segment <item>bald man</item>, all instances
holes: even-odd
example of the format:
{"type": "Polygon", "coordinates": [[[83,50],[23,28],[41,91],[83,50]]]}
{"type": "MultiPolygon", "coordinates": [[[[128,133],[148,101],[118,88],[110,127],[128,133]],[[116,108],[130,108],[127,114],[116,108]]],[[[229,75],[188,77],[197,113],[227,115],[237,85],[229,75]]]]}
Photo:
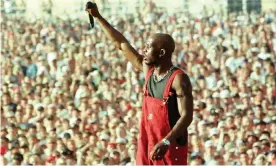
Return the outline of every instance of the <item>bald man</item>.
{"type": "Polygon", "coordinates": [[[193,113],[193,103],[192,88],[188,75],[181,70],[173,66],[171,59],[172,54],[175,48],[175,44],[173,38],[167,34],[154,34],[148,41],[144,50],[144,56],[140,55],[131,45],[122,34],[113,28],[100,14],[96,6],[92,9],[86,9],[86,11],[96,19],[107,36],[117,48],[121,50],[134,67],[144,72],[145,77],[144,93],[142,111],[142,115],[136,160],[137,165],[187,165],[187,158],[188,142],[187,129],[192,121],[193,113]]]}

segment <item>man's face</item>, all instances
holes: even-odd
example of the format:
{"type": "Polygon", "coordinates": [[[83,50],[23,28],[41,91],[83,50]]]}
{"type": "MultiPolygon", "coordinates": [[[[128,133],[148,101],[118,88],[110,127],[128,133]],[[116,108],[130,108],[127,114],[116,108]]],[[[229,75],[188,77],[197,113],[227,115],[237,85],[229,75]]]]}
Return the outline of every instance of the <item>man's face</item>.
{"type": "Polygon", "coordinates": [[[228,116],[227,121],[228,126],[232,126],[234,122],[234,121],[233,117],[229,117],[228,116]]]}
{"type": "Polygon", "coordinates": [[[15,127],[9,127],[8,129],[8,133],[11,134],[16,134],[17,131],[15,127]]]}
{"type": "Polygon", "coordinates": [[[76,148],[75,143],[74,141],[69,141],[67,144],[68,149],[72,150],[73,152],[76,148]]]}
{"type": "Polygon", "coordinates": [[[252,136],[248,136],[248,137],[247,141],[251,144],[255,143],[257,141],[256,138],[257,137],[252,136]]]}
{"type": "Polygon", "coordinates": [[[113,153],[112,153],[111,157],[116,161],[120,161],[120,153],[116,152],[115,152],[113,153]]]}
{"type": "Polygon", "coordinates": [[[35,145],[37,141],[36,137],[32,137],[34,138],[30,138],[28,141],[29,144],[34,145],[35,145]]]}
{"type": "Polygon", "coordinates": [[[27,141],[28,140],[23,137],[19,137],[18,140],[20,144],[21,145],[22,145],[27,142],[27,141]]]}
{"type": "Polygon", "coordinates": [[[10,146],[9,145],[9,143],[3,139],[1,139],[1,145],[5,146],[6,147],[10,146]]]}
{"type": "Polygon", "coordinates": [[[52,140],[48,142],[47,147],[47,148],[53,150],[51,149],[55,149],[56,145],[56,142],[52,140]]]}
{"type": "Polygon", "coordinates": [[[53,130],[52,129],[49,133],[50,136],[52,137],[56,137],[56,132],[53,130]]]}
{"type": "Polygon", "coordinates": [[[218,122],[219,118],[217,115],[211,115],[210,119],[212,119],[209,121],[214,122],[218,122]]]}
{"type": "Polygon", "coordinates": [[[203,89],[205,88],[206,84],[206,83],[205,79],[199,79],[198,82],[200,88],[203,89]]]}
{"type": "Polygon", "coordinates": [[[48,96],[49,94],[47,89],[44,89],[42,92],[42,96],[48,96]]]}
{"type": "Polygon", "coordinates": [[[260,152],[260,147],[258,146],[254,147],[253,146],[253,151],[256,157],[260,152]]]}
{"type": "Polygon", "coordinates": [[[248,160],[248,155],[246,154],[241,154],[240,157],[240,161],[244,163],[246,163],[248,160]]]}
{"type": "Polygon", "coordinates": [[[224,137],[224,138],[223,142],[226,143],[230,141],[230,137],[227,133],[224,137]]]}
{"type": "Polygon", "coordinates": [[[128,152],[131,157],[137,156],[136,155],[137,148],[135,144],[133,144],[128,148],[128,152]]]}
{"type": "Polygon", "coordinates": [[[215,147],[213,146],[209,146],[211,147],[206,148],[206,152],[210,155],[213,156],[215,151],[215,147]]]}
{"type": "Polygon", "coordinates": [[[148,40],[144,49],[144,59],[143,59],[146,64],[149,65],[154,65],[158,63],[159,55],[160,51],[157,47],[156,42],[156,40],[153,36],[152,38],[148,40]]]}
{"type": "Polygon", "coordinates": [[[19,119],[21,119],[22,118],[21,113],[22,112],[18,111],[15,113],[15,117],[19,119]]]}
{"type": "Polygon", "coordinates": [[[0,136],[5,136],[9,133],[5,130],[2,130],[0,133],[0,136]]]}
{"type": "Polygon", "coordinates": [[[9,87],[7,85],[3,85],[5,86],[2,86],[2,91],[5,93],[9,91],[9,87]]]}
{"type": "Polygon", "coordinates": [[[3,98],[3,103],[7,104],[10,103],[10,97],[8,95],[4,95],[3,98]]]}
{"type": "Polygon", "coordinates": [[[119,145],[118,143],[118,148],[121,149],[125,149],[126,145],[125,147],[125,144],[121,143],[119,145]]]}
{"type": "Polygon", "coordinates": [[[18,103],[20,102],[21,98],[20,94],[16,94],[14,97],[14,101],[18,103]]]}
{"type": "Polygon", "coordinates": [[[262,144],[261,146],[261,150],[267,152],[270,150],[270,145],[262,144]]]}

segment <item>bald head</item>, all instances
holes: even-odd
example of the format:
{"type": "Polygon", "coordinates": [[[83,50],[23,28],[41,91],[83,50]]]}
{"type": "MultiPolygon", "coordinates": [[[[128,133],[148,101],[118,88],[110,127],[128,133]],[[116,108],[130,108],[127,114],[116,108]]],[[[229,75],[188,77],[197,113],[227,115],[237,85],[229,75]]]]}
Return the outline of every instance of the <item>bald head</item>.
{"type": "Polygon", "coordinates": [[[175,48],[175,44],[174,39],[168,34],[158,33],[156,34],[152,37],[154,41],[159,48],[160,49],[165,49],[166,53],[166,54],[170,55],[169,54],[173,53],[175,48]]]}
{"type": "Polygon", "coordinates": [[[175,44],[173,38],[170,36],[171,35],[158,33],[158,34],[153,35],[148,41],[144,50],[144,62],[148,65],[159,65],[164,63],[168,63],[168,60],[171,60],[172,53],[173,53],[175,48],[175,44]]]}

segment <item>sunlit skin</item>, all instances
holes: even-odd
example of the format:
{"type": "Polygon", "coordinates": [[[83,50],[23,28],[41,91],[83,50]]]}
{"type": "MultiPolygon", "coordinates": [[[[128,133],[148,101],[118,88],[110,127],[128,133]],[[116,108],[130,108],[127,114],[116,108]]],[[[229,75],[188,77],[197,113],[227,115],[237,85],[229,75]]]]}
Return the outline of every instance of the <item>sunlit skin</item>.
{"type": "MultiPolygon", "coordinates": [[[[140,55],[131,45],[124,36],[109,24],[101,15],[96,7],[90,9],[85,10],[96,19],[108,38],[116,47],[122,51],[127,59],[132,63],[133,67],[141,71],[146,75],[151,68],[154,67],[155,71],[154,71],[157,76],[164,75],[172,66],[172,54],[175,48],[175,43],[171,36],[167,34],[156,34],[150,37],[147,41],[147,43],[143,52],[144,56],[140,55]]],[[[178,138],[183,135],[183,130],[186,130],[192,121],[193,117],[193,101],[192,88],[191,83],[187,74],[185,73],[177,74],[170,89],[175,90],[177,97],[177,103],[180,116],[181,116],[175,125],[165,138],[171,142],[175,141],[177,137],[178,138]]],[[[169,146],[166,145],[162,142],[158,142],[155,146],[150,154],[150,158],[153,160],[161,160],[164,156],[168,150],[169,146]]]]}

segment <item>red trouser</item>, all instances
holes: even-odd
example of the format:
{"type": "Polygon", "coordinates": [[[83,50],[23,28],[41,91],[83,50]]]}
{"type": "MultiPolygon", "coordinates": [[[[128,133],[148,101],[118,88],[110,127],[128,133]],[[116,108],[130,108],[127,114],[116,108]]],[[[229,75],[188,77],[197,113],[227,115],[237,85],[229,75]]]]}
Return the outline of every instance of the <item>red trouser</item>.
{"type": "Polygon", "coordinates": [[[158,160],[152,161],[150,158],[150,154],[156,144],[160,141],[167,136],[171,129],[169,124],[168,113],[168,107],[167,100],[169,96],[170,92],[170,88],[173,80],[176,74],[183,71],[179,69],[174,72],[169,79],[166,85],[164,92],[164,100],[154,98],[148,95],[148,91],[146,87],[148,81],[151,74],[153,70],[150,70],[146,77],[144,89],[145,95],[144,93],[142,112],[142,117],[140,127],[140,136],[138,142],[138,147],[136,159],[136,164],[139,165],[187,165],[187,159],[188,143],[184,146],[178,146],[177,142],[172,142],[167,152],[162,160],[158,160]]]}

